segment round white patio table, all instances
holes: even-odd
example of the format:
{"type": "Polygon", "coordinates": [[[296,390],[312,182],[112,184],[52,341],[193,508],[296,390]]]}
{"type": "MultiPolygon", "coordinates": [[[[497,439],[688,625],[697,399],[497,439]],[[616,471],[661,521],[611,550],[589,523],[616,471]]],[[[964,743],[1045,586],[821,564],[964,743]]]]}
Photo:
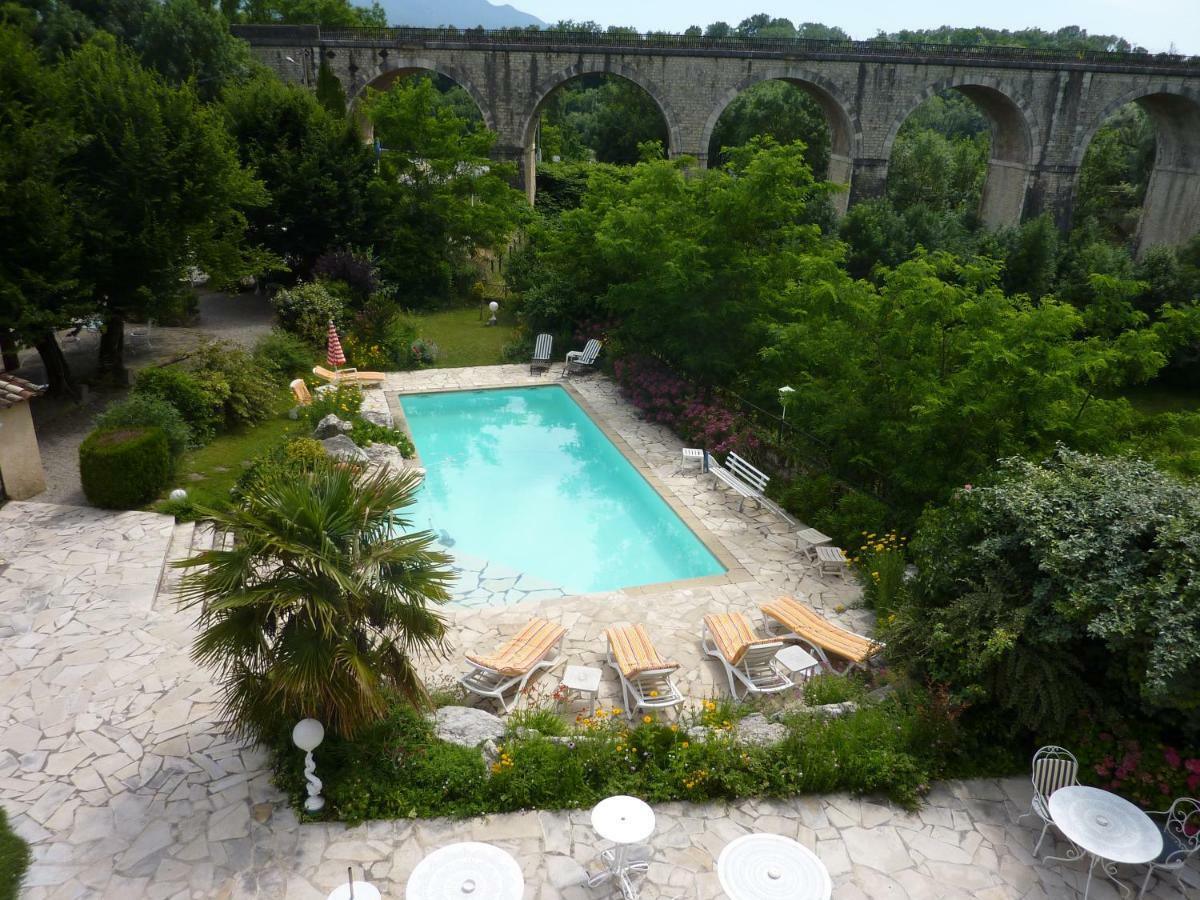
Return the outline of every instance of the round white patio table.
{"type": "Polygon", "coordinates": [[[326,900],[382,900],[382,896],[379,890],[369,883],[361,881],[353,881],[353,888],[348,884],[343,884],[334,889],[328,896],[326,900]]]}
{"type": "Polygon", "coordinates": [[[648,870],[648,861],[626,862],[628,847],[646,840],[653,832],[655,825],[655,816],[649,805],[636,797],[617,795],[603,800],[594,807],[591,816],[593,828],[600,837],[616,844],[615,849],[603,851],[600,856],[607,868],[589,879],[588,886],[594,886],[611,878],[617,881],[624,897],[630,900],[637,897],[637,892],[629,876],[631,871],[644,872],[648,870]]]}
{"type": "Polygon", "coordinates": [[[792,839],[776,834],[763,833],[746,835],[735,839],[722,849],[717,862],[717,870],[721,887],[731,900],[828,900],[832,892],[831,880],[826,867],[810,850],[792,839]]]}
{"type": "Polygon", "coordinates": [[[1161,832],[1151,819],[1135,805],[1113,793],[1087,786],[1073,785],[1058,789],[1049,797],[1048,810],[1054,823],[1073,846],[1064,857],[1046,857],[1050,860],[1075,861],[1086,855],[1090,860],[1084,894],[1087,899],[1094,868],[1098,862],[1105,875],[1116,884],[1123,894],[1130,889],[1116,878],[1116,863],[1144,864],[1158,857],[1163,847],[1161,832]]]}
{"type": "Polygon", "coordinates": [[[440,847],[424,857],[414,869],[407,882],[405,896],[410,900],[521,900],[524,890],[524,880],[519,865],[510,854],[489,844],[477,842],[463,842],[440,847]]]}

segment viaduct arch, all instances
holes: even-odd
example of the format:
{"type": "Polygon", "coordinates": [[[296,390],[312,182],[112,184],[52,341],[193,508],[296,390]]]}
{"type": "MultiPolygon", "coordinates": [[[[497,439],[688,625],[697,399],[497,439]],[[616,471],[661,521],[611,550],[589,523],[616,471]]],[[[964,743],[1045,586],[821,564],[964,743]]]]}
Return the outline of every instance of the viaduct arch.
{"type": "Polygon", "coordinates": [[[497,133],[496,157],[521,163],[532,186],[537,111],[552,89],[578,75],[600,71],[638,84],[655,100],[668,126],[670,156],[690,156],[706,166],[708,143],[721,112],[741,91],[764,80],[785,79],[809,93],[824,111],[832,139],[829,179],[847,186],[842,205],[883,194],[891,148],[903,120],[925,99],[950,88],[970,97],[991,123],[992,150],[980,213],[986,225],[999,228],[1048,211],[1062,228],[1070,223],[1079,169],[1091,137],[1110,114],[1129,101],[1141,104],[1155,125],[1159,145],[1138,234],[1138,248],[1183,242],[1200,231],[1200,57],[1125,53],[1069,52],[870,41],[747,40],[663,36],[404,28],[322,29],[315,26],[234,26],[234,33],[250,42],[253,55],[285,79],[313,86],[322,59],[354,99],[370,84],[378,86],[420,68],[441,73],[463,86],[478,104],[486,125],[497,133]]]}

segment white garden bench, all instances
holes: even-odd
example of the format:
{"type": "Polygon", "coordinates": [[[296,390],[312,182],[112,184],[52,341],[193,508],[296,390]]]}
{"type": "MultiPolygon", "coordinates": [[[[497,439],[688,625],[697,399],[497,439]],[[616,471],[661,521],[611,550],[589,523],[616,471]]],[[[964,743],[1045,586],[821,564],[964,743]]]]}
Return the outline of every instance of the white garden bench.
{"type": "Polygon", "coordinates": [[[766,508],[779,515],[793,525],[798,523],[781,507],[766,497],[765,493],[770,480],[769,476],[733,452],[728,452],[723,465],[718,464],[713,456],[707,454],[708,464],[708,471],[718,479],[741,495],[738,510],[742,512],[746,499],[753,499],[760,508],[766,508]]]}

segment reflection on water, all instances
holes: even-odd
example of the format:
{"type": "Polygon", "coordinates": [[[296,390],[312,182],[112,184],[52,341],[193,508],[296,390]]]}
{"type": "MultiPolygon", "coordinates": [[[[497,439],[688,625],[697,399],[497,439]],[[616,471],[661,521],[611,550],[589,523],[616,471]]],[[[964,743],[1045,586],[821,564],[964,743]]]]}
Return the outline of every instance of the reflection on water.
{"type": "Polygon", "coordinates": [[[560,386],[406,396],[400,399],[428,475],[411,516],[416,527],[430,529],[458,552],[491,560],[562,586],[570,592],[597,591],[719,573],[725,570],[560,386]]]}

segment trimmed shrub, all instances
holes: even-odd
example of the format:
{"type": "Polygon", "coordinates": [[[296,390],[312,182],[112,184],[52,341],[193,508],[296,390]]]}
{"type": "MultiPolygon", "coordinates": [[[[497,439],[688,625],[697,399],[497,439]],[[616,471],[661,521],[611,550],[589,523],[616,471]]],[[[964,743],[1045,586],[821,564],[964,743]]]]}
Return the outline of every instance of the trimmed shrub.
{"type": "Polygon", "coordinates": [[[295,335],[279,329],[275,329],[256,343],[253,352],[253,357],[259,367],[269,376],[278,382],[309,375],[316,359],[313,348],[295,335]]]}
{"type": "Polygon", "coordinates": [[[4,810],[0,808],[0,900],[16,900],[20,892],[21,883],[31,859],[28,846],[10,827],[4,810]]]}
{"type": "Polygon", "coordinates": [[[191,429],[175,406],[160,397],[145,393],[134,393],[122,401],[111,405],[95,419],[94,425],[97,430],[109,430],[133,426],[152,426],[160,428],[166,436],[173,455],[179,456],[192,441],[191,429]]]}
{"type": "Polygon", "coordinates": [[[318,282],[297,284],[294,288],[277,292],[272,299],[272,304],[283,328],[315,346],[323,344],[326,338],[329,319],[337,320],[342,317],[343,303],[329,291],[326,286],[318,282]]]}
{"type": "Polygon", "coordinates": [[[155,427],[134,427],[93,431],[81,444],[79,452],[81,483],[87,499],[95,506],[116,509],[133,509],[141,507],[159,495],[170,479],[173,469],[173,461],[167,436],[162,429],[155,427]]]}
{"type": "Polygon", "coordinates": [[[225,404],[230,392],[229,384],[213,373],[196,373],[172,366],[144,369],[138,373],[134,388],[135,393],[162,399],[176,408],[191,428],[194,442],[205,443],[213,437],[225,416],[225,404]]]}

